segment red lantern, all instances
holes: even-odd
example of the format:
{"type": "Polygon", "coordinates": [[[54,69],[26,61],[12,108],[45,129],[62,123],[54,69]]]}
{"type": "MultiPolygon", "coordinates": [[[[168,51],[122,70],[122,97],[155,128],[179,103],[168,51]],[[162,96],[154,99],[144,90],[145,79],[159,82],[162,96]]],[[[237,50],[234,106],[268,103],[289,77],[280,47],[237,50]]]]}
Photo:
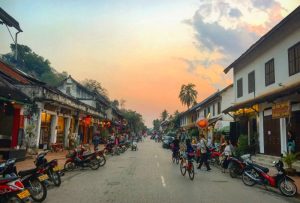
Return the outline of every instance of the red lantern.
{"type": "Polygon", "coordinates": [[[86,117],[84,121],[85,125],[88,126],[91,124],[91,117],[86,117]]]}
{"type": "Polygon", "coordinates": [[[204,128],[208,127],[208,123],[207,119],[202,119],[198,121],[197,124],[199,127],[203,129],[204,128]]]}

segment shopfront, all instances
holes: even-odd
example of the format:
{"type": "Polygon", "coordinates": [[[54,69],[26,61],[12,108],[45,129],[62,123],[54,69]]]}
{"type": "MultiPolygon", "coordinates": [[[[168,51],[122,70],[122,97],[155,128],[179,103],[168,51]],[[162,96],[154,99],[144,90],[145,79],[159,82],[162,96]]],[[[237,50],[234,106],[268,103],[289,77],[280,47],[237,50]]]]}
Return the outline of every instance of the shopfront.
{"type": "Polygon", "coordinates": [[[45,112],[42,112],[41,117],[41,128],[40,135],[39,148],[41,148],[46,149],[50,147],[49,145],[51,137],[51,124],[53,117],[52,115],[45,112]]]}

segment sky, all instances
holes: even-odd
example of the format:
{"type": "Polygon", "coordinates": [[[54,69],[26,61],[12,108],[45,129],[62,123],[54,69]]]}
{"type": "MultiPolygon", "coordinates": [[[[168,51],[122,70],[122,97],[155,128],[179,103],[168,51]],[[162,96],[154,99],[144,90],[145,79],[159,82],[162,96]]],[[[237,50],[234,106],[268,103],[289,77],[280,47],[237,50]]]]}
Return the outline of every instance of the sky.
{"type": "MultiPolygon", "coordinates": [[[[87,78],[99,81],[107,90],[111,99],[125,99],[125,108],[134,110],[142,114],[147,126],[151,128],[153,120],[160,117],[161,112],[165,109],[172,114],[177,110],[184,112],[187,108],[181,104],[178,95],[182,84],[194,83],[198,92],[198,103],[216,91],[221,89],[232,83],[232,73],[224,74],[223,70],[264,34],[291,12],[300,5],[300,0],[154,0],[45,0],[41,1],[27,0],[0,0],[0,6],[20,23],[23,33],[19,34],[18,43],[27,45],[35,52],[50,61],[53,68],[60,72],[65,71],[78,81],[82,81],[87,78]]],[[[0,29],[0,54],[9,53],[9,45],[12,41],[6,27],[2,25],[0,29]]]]}

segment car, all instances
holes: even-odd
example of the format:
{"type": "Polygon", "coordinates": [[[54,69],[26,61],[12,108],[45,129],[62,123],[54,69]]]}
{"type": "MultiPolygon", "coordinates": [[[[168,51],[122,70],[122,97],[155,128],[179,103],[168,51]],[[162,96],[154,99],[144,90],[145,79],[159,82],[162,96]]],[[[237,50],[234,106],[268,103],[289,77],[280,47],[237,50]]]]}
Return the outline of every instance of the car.
{"type": "Polygon", "coordinates": [[[165,148],[169,149],[170,147],[170,146],[174,140],[176,138],[169,136],[164,136],[164,139],[162,143],[162,147],[165,148]]]}

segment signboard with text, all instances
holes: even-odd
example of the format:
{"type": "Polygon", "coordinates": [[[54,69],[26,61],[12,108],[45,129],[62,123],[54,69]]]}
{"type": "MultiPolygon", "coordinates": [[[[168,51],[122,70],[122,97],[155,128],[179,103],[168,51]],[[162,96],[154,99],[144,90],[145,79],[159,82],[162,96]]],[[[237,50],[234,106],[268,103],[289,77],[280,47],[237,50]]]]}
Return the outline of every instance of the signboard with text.
{"type": "Polygon", "coordinates": [[[272,117],[273,119],[289,117],[291,113],[291,106],[289,101],[285,101],[287,102],[282,102],[274,104],[272,107],[272,117]]]}

